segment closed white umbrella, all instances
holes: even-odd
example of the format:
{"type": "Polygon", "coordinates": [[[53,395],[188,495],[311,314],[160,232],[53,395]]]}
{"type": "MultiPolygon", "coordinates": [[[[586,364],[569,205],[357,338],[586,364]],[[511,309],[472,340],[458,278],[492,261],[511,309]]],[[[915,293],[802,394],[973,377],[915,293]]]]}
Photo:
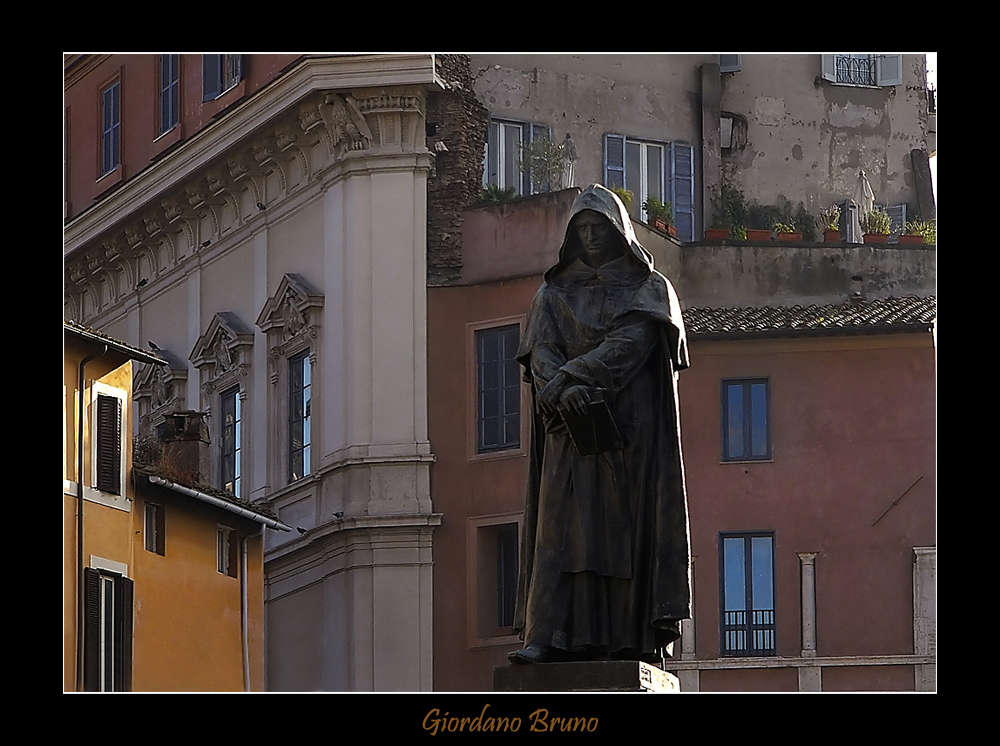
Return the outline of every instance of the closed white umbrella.
{"type": "Polygon", "coordinates": [[[861,237],[860,219],[874,208],[875,196],[870,184],[863,169],[860,169],[858,178],[853,197],[853,199],[857,206],[853,219],[854,236],[861,237]]]}

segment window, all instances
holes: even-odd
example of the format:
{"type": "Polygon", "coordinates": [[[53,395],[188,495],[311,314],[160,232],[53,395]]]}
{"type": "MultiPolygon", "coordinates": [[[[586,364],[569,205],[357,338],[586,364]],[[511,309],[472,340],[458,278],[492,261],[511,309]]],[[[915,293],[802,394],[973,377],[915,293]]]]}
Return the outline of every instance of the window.
{"type": "Polygon", "coordinates": [[[741,54],[719,54],[719,58],[720,72],[738,72],[741,68],[741,54]]]}
{"type": "Polygon", "coordinates": [[[222,430],[221,437],[221,465],[222,487],[237,497],[241,497],[241,410],[240,391],[238,385],[224,392],[221,397],[222,430]]]}
{"type": "Polygon", "coordinates": [[[100,491],[109,495],[125,496],[124,481],[125,463],[124,392],[95,381],[92,393],[92,484],[100,491]]]}
{"type": "Polygon", "coordinates": [[[478,424],[477,451],[481,453],[516,448],[520,448],[520,396],[521,368],[515,357],[519,342],[519,324],[481,330],[475,332],[477,369],[477,420],[478,424]]]}
{"type": "Polygon", "coordinates": [[[521,146],[540,136],[549,137],[549,128],[543,125],[511,121],[490,120],[486,156],[484,164],[484,188],[493,185],[503,188],[513,187],[518,195],[529,195],[533,191],[529,172],[526,168],[523,173],[519,166],[521,158],[521,146]]]}
{"type": "Polygon", "coordinates": [[[509,513],[467,518],[467,566],[469,574],[468,599],[468,640],[471,647],[509,643],[514,634],[513,627],[517,588],[519,557],[519,522],[522,514],[509,513]]]}
{"type": "Polygon", "coordinates": [[[693,240],[694,228],[694,203],[693,146],[683,143],[674,143],[643,141],[616,134],[606,134],[605,139],[605,184],[608,188],[623,187],[635,194],[630,211],[633,217],[647,220],[642,205],[649,197],[672,203],[678,237],[684,240],[693,240]]]}
{"type": "Polygon", "coordinates": [[[722,461],[771,460],[769,413],[769,381],[765,378],[728,380],[722,381],[722,461]]]}
{"type": "Polygon", "coordinates": [[[242,55],[236,54],[204,54],[203,59],[203,101],[213,100],[238,84],[242,79],[242,55]]]}
{"type": "Polygon", "coordinates": [[[720,534],[720,563],[722,611],[720,652],[722,656],[754,656],[775,655],[775,637],[773,532],[720,534]]]}
{"type": "Polygon", "coordinates": [[[166,133],[178,124],[180,120],[180,55],[162,54],[160,58],[160,134],[166,133]]]}
{"type": "Polygon", "coordinates": [[[293,356],[289,361],[289,482],[294,481],[310,474],[311,427],[311,368],[308,350],[293,356]]]}
{"type": "Polygon", "coordinates": [[[84,682],[86,691],[131,691],[133,581],[118,573],[92,568],[84,568],[85,595],[84,646],[84,682]]]}
{"type": "Polygon", "coordinates": [[[875,87],[898,85],[902,83],[902,60],[900,54],[876,54],[870,53],[854,54],[822,54],[822,77],[831,82],[842,85],[866,86],[875,87]]]}
{"type": "Polygon", "coordinates": [[[238,541],[233,529],[220,525],[217,529],[217,569],[219,573],[232,577],[237,577],[238,560],[237,555],[237,545],[238,541]]]}
{"type": "Polygon", "coordinates": [[[495,533],[496,561],[496,628],[507,628],[513,625],[518,572],[518,530],[516,524],[509,524],[496,527],[495,533]]]}
{"type": "Polygon", "coordinates": [[[102,134],[101,147],[101,176],[107,174],[115,170],[120,164],[121,135],[121,121],[120,80],[117,80],[102,91],[101,98],[101,130],[102,134]]]}
{"type": "Polygon", "coordinates": [[[162,556],[165,554],[164,515],[164,510],[162,506],[151,503],[145,503],[144,510],[144,545],[146,550],[162,556]]]}

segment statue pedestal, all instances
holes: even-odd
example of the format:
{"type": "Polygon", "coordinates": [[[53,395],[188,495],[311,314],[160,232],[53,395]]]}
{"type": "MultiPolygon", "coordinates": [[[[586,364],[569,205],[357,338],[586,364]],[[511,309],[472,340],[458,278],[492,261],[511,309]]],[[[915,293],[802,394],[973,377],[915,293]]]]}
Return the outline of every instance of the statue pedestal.
{"type": "Polygon", "coordinates": [[[582,662],[550,663],[500,666],[494,669],[494,692],[635,692],[680,693],[679,678],[651,664],[635,661],[588,661],[582,662]]]}

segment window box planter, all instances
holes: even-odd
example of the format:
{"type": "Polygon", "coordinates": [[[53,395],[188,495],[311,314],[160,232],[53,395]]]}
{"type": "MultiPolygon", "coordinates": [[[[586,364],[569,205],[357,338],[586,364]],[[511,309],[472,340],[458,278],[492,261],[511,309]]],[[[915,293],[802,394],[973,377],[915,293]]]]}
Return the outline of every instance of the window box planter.
{"type": "Polygon", "coordinates": [[[801,242],[803,237],[802,232],[777,232],[777,238],[779,241],[792,242],[801,242]]]}
{"type": "Polygon", "coordinates": [[[730,229],[705,229],[705,240],[724,240],[730,237],[730,229]]]}
{"type": "Polygon", "coordinates": [[[865,233],[863,237],[863,244],[888,244],[888,234],[877,234],[865,233]]]}
{"type": "Polygon", "coordinates": [[[898,237],[898,245],[922,245],[925,241],[923,235],[915,234],[917,235],[907,234],[900,234],[898,237]]]}
{"type": "Polygon", "coordinates": [[[665,221],[659,218],[654,218],[654,227],[663,232],[667,233],[671,236],[677,238],[677,233],[676,228],[672,225],[667,224],[665,221]]]}
{"type": "Polygon", "coordinates": [[[824,229],[824,242],[837,243],[841,242],[841,233],[839,230],[831,229],[824,229]]]}
{"type": "Polygon", "coordinates": [[[770,241],[772,236],[771,231],[763,229],[747,229],[746,232],[747,236],[746,241],[770,241]]]}

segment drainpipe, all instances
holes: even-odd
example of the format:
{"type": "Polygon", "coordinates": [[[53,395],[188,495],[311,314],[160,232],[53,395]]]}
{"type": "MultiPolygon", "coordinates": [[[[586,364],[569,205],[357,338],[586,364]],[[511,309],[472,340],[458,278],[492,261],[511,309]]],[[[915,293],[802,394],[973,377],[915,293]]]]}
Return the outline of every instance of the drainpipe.
{"type": "MultiPolygon", "coordinates": [[[[246,534],[241,541],[241,620],[244,691],[250,692],[249,648],[248,633],[249,622],[248,617],[249,604],[248,599],[248,541],[252,534],[246,534]]],[[[265,527],[262,523],[259,535],[262,541],[265,527]]]]}
{"type": "Polygon", "coordinates": [[[102,351],[83,359],[79,366],[78,389],[77,438],[77,489],[78,505],[77,528],[77,570],[78,578],[77,601],[77,658],[76,685],[77,691],[83,691],[84,645],[84,596],[85,592],[84,581],[83,521],[84,503],[83,466],[85,374],[85,366],[91,361],[107,353],[108,345],[104,343],[102,351]]]}

